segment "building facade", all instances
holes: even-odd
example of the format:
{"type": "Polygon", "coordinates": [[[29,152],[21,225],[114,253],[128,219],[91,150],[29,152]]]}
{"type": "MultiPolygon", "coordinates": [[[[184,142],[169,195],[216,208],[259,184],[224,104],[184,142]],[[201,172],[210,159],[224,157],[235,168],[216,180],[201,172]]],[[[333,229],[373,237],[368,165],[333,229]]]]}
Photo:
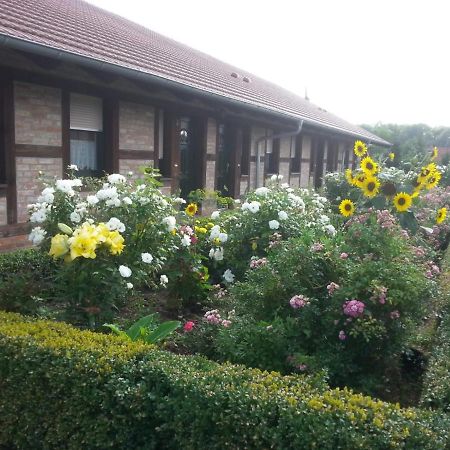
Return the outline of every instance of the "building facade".
{"type": "Polygon", "coordinates": [[[390,144],[365,130],[350,124],[305,100],[267,82],[79,0],[0,0],[0,187],[0,236],[21,231],[27,220],[27,205],[34,202],[41,188],[38,176],[40,171],[49,176],[65,177],[68,164],[76,164],[83,175],[98,176],[106,172],[139,173],[139,167],[150,166],[160,169],[165,192],[180,192],[182,196],[194,189],[218,190],[225,195],[237,197],[258,186],[271,174],[280,174],[293,186],[320,186],[325,172],[345,169],[353,164],[353,143],[356,138],[382,145],[390,144]]]}

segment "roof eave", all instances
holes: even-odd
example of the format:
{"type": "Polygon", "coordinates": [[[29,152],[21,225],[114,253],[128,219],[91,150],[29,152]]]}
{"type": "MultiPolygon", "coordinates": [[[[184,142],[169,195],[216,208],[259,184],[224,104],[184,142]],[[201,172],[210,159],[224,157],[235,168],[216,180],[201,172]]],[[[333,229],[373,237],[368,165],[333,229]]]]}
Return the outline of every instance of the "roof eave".
{"type": "Polygon", "coordinates": [[[6,47],[18,50],[26,51],[44,56],[51,57],[59,60],[71,62],[87,66],[99,70],[103,70],[134,78],[147,80],[167,88],[175,88],[204,97],[210,98],[214,98],[223,102],[241,106],[260,112],[269,113],[278,117],[295,121],[303,120],[305,123],[337,132],[346,135],[362,138],[370,143],[388,147],[393,145],[388,142],[380,138],[371,140],[360,134],[346,130],[340,127],[324,123],[310,118],[281,111],[263,105],[259,105],[245,100],[223,95],[219,93],[182,83],[160,75],[147,72],[132,67],[128,67],[97,59],[66,50],[44,45],[30,40],[15,37],[0,32],[0,46],[6,47]]]}

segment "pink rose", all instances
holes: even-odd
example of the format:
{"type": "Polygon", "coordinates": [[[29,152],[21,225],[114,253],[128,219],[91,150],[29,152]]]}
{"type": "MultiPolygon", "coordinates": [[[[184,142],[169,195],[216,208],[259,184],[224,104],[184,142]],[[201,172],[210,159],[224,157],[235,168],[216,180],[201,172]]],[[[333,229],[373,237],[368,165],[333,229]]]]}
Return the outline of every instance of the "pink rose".
{"type": "Polygon", "coordinates": [[[183,328],[185,332],[190,332],[194,328],[195,324],[193,321],[189,321],[185,323],[183,328]]]}

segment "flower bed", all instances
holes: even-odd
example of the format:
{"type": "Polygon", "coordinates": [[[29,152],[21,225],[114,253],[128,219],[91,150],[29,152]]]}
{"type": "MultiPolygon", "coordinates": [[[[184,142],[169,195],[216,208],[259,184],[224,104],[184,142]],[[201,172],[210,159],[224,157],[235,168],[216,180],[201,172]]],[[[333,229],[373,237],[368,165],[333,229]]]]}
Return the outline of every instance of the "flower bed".
{"type": "Polygon", "coordinates": [[[79,331],[68,325],[44,321],[34,321],[14,314],[0,313],[0,415],[2,422],[0,429],[0,445],[22,449],[107,449],[169,448],[221,449],[225,448],[370,449],[406,448],[411,449],[443,449],[450,444],[448,416],[412,409],[405,409],[344,390],[328,390],[320,380],[303,376],[282,377],[278,374],[248,369],[241,366],[219,365],[201,358],[177,356],[140,343],[133,343],[105,335],[79,331]]]}

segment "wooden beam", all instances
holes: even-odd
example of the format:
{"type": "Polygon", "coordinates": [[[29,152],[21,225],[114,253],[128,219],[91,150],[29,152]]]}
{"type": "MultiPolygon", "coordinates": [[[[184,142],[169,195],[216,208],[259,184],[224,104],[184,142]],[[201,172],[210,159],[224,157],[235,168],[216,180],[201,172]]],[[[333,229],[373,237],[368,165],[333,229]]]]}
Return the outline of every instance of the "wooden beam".
{"type": "Polygon", "coordinates": [[[7,187],[7,223],[10,225],[17,223],[17,202],[16,179],[15,143],[15,127],[14,96],[14,86],[12,78],[6,75],[3,79],[3,106],[4,128],[5,167],[7,187]]]}
{"type": "Polygon", "coordinates": [[[54,158],[61,158],[63,154],[62,151],[62,147],[58,146],[35,145],[27,144],[15,144],[15,155],[19,157],[31,157],[54,158]]]}
{"type": "Polygon", "coordinates": [[[63,165],[62,169],[63,176],[66,177],[68,173],[67,168],[70,163],[70,93],[66,90],[62,90],[62,122],[61,120],[62,127],[62,165],[63,165]]]}
{"type": "Polygon", "coordinates": [[[131,150],[128,149],[124,150],[120,150],[119,153],[119,158],[122,159],[143,160],[149,161],[153,161],[154,159],[154,152],[145,150],[131,150]]]}

